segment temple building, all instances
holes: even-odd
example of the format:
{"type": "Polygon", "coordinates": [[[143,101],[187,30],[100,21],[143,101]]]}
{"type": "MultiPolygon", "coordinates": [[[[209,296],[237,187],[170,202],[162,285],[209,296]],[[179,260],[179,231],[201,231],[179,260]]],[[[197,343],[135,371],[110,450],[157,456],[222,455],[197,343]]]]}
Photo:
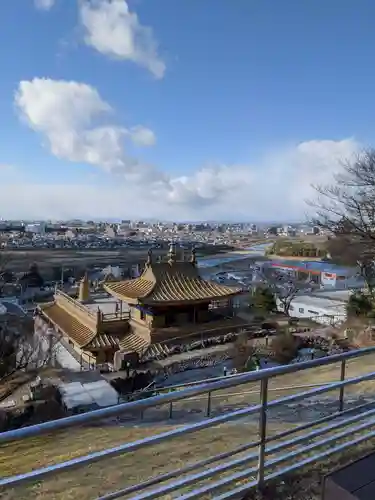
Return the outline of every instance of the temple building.
{"type": "Polygon", "coordinates": [[[175,246],[171,244],[166,261],[155,262],[150,251],[143,272],[138,278],[125,280],[105,281],[100,293],[91,293],[87,275],[81,281],[77,298],[73,298],[60,291],[56,291],[53,303],[40,306],[41,315],[57,329],[75,350],[83,360],[92,364],[108,362],[119,367],[126,356],[136,356],[139,360],[153,345],[164,345],[166,350],[169,343],[192,341],[209,335],[225,333],[238,329],[242,323],[236,316],[236,297],[242,293],[242,289],[227,286],[205,280],[200,276],[194,249],[189,261],[177,259],[175,246]]]}
{"type": "Polygon", "coordinates": [[[118,301],[102,291],[93,292],[86,274],[79,284],[78,296],[75,298],[58,289],[55,291],[53,303],[39,304],[39,311],[41,318],[54,328],[61,337],[62,341],[77,358],[83,367],[86,363],[91,367],[96,364],[113,363],[115,353],[123,348],[122,342],[130,331],[129,320],[129,312],[126,307],[123,311],[118,301]]]}

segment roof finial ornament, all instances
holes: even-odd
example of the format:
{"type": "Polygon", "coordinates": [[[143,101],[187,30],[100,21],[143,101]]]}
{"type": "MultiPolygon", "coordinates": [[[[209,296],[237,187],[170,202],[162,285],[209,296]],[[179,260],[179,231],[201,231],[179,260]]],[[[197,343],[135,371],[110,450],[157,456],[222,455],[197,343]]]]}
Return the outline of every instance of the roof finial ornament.
{"type": "Polygon", "coordinates": [[[193,247],[191,253],[191,257],[190,261],[194,266],[197,265],[196,251],[195,247],[193,247]]]}
{"type": "Polygon", "coordinates": [[[169,258],[168,260],[169,264],[174,264],[172,263],[176,262],[176,250],[174,242],[171,242],[170,245],[168,254],[169,258]]]}
{"type": "Polygon", "coordinates": [[[147,257],[146,265],[149,266],[152,264],[152,248],[151,248],[148,250],[147,257]]]}
{"type": "Polygon", "coordinates": [[[101,323],[102,319],[102,313],[99,306],[98,307],[96,313],[96,317],[97,325],[99,325],[101,323]]]}
{"type": "Polygon", "coordinates": [[[87,271],[85,271],[85,273],[81,280],[79,284],[78,299],[81,302],[88,302],[90,298],[90,285],[87,271]]]}

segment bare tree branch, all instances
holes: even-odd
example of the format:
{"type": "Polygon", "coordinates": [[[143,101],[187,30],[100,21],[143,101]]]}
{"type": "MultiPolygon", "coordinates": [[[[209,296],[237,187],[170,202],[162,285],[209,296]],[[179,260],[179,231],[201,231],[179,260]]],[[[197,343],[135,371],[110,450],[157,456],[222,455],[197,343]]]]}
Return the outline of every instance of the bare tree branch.
{"type": "MultiPolygon", "coordinates": [[[[59,339],[51,337],[51,341],[50,345],[46,345],[47,340],[34,332],[34,319],[26,313],[22,313],[21,307],[18,313],[14,313],[6,312],[0,315],[0,384],[17,372],[23,372],[40,368],[48,364],[53,356],[54,348],[59,339]]],[[[9,265],[11,261],[10,254],[0,248],[0,301],[4,294],[5,274],[9,272],[9,265]]]]}
{"type": "Polygon", "coordinates": [[[365,241],[375,247],[375,149],[361,152],[353,161],[347,160],[342,163],[343,169],[342,173],[336,175],[334,184],[325,186],[317,185],[313,186],[317,193],[317,199],[308,201],[308,204],[316,210],[316,215],[313,222],[333,235],[343,235],[355,237],[357,241],[365,241]]]}
{"type": "Polygon", "coordinates": [[[257,271],[261,273],[261,275],[264,285],[272,292],[276,299],[276,301],[282,308],[282,310],[285,315],[289,315],[289,313],[292,301],[299,292],[301,288],[297,281],[290,278],[286,281],[284,274],[275,269],[263,267],[257,271]]]}
{"type": "Polygon", "coordinates": [[[331,238],[328,244],[328,249],[332,258],[342,264],[358,267],[360,275],[364,280],[371,295],[374,295],[375,279],[375,269],[374,265],[375,255],[375,149],[364,150],[352,160],[347,160],[342,163],[343,172],[335,176],[335,184],[326,186],[314,186],[318,196],[316,200],[307,203],[316,210],[316,216],[313,223],[324,229],[330,234],[331,238]]]}

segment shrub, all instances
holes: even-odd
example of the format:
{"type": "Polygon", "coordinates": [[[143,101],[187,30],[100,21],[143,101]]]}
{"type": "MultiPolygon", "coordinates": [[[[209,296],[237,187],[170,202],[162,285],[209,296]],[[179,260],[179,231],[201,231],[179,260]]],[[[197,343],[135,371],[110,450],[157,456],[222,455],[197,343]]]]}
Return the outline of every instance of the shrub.
{"type": "Polygon", "coordinates": [[[373,310],[373,305],[369,297],[362,292],[357,292],[350,296],[347,306],[347,312],[348,316],[368,316],[373,310]]]}
{"type": "Polygon", "coordinates": [[[250,345],[248,337],[246,333],[240,333],[237,338],[233,345],[232,351],[230,357],[232,358],[233,368],[237,368],[237,371],[243,371],[246,367],[246,363],[249,358],[254,352],[254,348],[250,345]]]}
{"type": "Polygon", "coordinates": [[[275,360],[280,363],[288,363],[297,356],[300,342],[298,338],[293,335],[289,333],[280,333],[273,338],[271,344],[271,350],[274,352],[275,360]]]}
{"type": "Polygon", "coordinates": [[[252,306],[257,309],[267,312],[273,312],[276,308],[276,303],[274,295],[269,288],[257,288],[252,298],[252,306]]]}
{"type": "Polygon", "coordinates": [[[266,321],[262,323],[261,328],[267,330],[277,330],[279,327],[279,325],[277,321],[266,321]]]}

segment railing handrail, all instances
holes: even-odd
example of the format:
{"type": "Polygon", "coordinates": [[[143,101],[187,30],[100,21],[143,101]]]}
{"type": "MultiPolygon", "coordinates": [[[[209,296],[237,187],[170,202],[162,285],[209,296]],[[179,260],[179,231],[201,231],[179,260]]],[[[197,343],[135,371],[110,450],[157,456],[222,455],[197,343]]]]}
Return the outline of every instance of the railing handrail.
{"type": "Polygon", "coordinates": [[[201,384],[187,388],[183,390],[155,396],[145,399],[104,408],[81,414],[67,417],[57,420],[50,421],[23,428],[0,433],[0,444],[38,435],[53,431],[72,427],[107,418],[112,418],[127,412],[137,411],[141,412],[148,408],[179,401],[192,397],[252,382],[267,380],[274,377],[284,375],[322,366],[333,364],[341,361],[364,356],[375,353],[375,347],[360,349],[290,365],[275,367],[247,373],[235,375],[217,381],[201,384]]]}
{"type": "Polygon", "coordinates": [[[103,314],[102,319],[103,322],[130,318],[130,311],[124,311],[121,313],[107,313],[103,314]]]}
{"type": "Polygon", "coordinates": [[[69,295],[61,290],[56,290],[55,295],[59,295],[63,297],[69,301],[72,305],[78,309],[79,309],[84,312],[88,315],[96,318],[96,314],[88,308],[81,304],[79,302],[69,295]]]}
{"type": "MultiPolygon", "coordinates": [[[[166,440],[170,440],[205,429],[252,415],[261,411],[275,407],[281,404],[294,402],[309,397],[315,397],[337,388],[343,388],[350,385],[374,379],[375,373],[371,372],[365,375],[337,382],[305,392],[289,395],[280,399],[273,400],[267,404],[263,396],[261,403],[203,420],[164,432],[155,434],[136,441],[127,442],[105,450],[74,458],[61,463],[40,468],[24,474],[0,479],[0,487],[11,487],[21,483],[37,481],[50,475],[91,464],[108,458],[135,451],[141,448],[157,444],[166,440]]],[[[264,434],[258,442],[253,444],[259,444],[259,453],[265,453],[267,438],[264,434]]],[[[263,464],[258,464],[258,469],[262,474],[262,479],[258,478],[258,484],[263,483],[266,464],[263,459],[263,464]]],[[[147,498],[159,498],[160,495],[156,496],[151,492],[150,497],[141,495],[133,498],[145,500],[147,498]]],[[[192,498],[199,499],[203,496],[195,491],[192,498]]],[[[263,391],[267,386],[267,381],[263,379],[262,383],[263,391]]],[[[243,478],[248,477],[248,471],[240,473],[243,478]]],[[[232,482],[232,477],[221,480],[225,482],[232,482]]],[[[362,428],[368,429],[367,422],[362,428]]],[[[291,455],[295,456],[297,452],[293,451],[291,455]]],[[[370,433],[365,438],[375,435],[370,433]]],[[[113,498],[117,498],[124,495],[117,495],[113,498]]],[[[211,470],[210,475],[216,474],[211,470]]],[[[364,440],[361,436],[358,441],[364,440]]],[[[317,444],[309,446],[314,448],[317,444]]],[[[217,488],[217,484],[212,487],[217,488]]],[[[265,430],[262,423],[261,427],[265,430]]],[[[182,498],[189,498],[184,496],[182,498]]]]}

